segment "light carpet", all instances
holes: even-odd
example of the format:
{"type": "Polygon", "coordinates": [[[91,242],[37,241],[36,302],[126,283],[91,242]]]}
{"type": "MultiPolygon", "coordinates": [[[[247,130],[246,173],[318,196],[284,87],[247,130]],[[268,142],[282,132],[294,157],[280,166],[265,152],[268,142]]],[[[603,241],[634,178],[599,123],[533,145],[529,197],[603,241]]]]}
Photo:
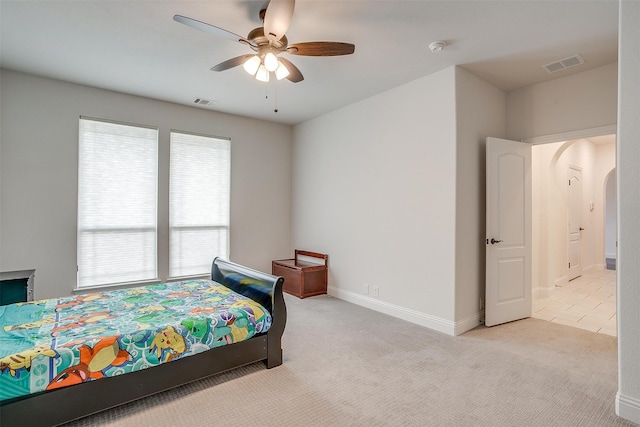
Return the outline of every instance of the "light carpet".
{"type": "Polygon", "coordinates": [[[268,370],[259,362],[76,421],[68,426],[221,426],[242,425],[275,426],[635,426],[614,414],[614,400],[617,389],[617,338],[531,318],[491,328],[481,326],[458,337],[453,337],[327,296],[314,297],[302,300],[286,295],[288,321],[283,339],[284,365],[268,370]]]}

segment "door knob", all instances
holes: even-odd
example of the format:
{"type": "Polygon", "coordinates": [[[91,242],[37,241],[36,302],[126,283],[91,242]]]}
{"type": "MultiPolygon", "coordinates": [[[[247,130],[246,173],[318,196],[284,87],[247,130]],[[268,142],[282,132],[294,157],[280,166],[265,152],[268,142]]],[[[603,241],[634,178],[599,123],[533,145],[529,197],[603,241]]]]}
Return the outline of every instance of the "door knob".
{"type": "Polygon", "coordinates": [[[580,231],[586,230],[584,228],[580,227],[579,228],[580,231]]]}
{"type": "Polygon", "coordinates": [[[494,244],[502,242],[504,240],[497,240],[493,238],[492,237],[490,241],[492,245],[493,244],[494,244]]]}

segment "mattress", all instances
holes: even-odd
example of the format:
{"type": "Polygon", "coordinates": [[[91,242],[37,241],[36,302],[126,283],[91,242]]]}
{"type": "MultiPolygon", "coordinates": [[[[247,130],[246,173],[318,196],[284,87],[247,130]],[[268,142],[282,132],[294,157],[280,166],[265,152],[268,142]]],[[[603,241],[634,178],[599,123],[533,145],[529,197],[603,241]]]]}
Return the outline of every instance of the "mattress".
{"type": "Polygon", "coordinates": [[[0,400],[8,399],[127,373],[148,368],[221,346],[245,340],[267,331],[271,325],[272,319],[267,309],[258,303],[210,280],[191,280],[148,286],[0,306],[0,400]]]}

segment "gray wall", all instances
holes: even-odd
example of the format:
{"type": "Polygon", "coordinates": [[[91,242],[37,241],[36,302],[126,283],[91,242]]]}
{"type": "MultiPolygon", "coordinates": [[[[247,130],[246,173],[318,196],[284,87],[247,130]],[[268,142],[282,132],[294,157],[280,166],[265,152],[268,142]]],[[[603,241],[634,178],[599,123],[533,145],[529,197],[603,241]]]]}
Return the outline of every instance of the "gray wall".
{"type": "Polygon", "coordinates": [[[617,122],[617,62],[566,77],[560,77],[551,81],[526,87],[509,92],[507,98],[507,135],[509,139],[520,140],[612,125],[617,122]]]}
{"type": "Polygon", "coordinates": [[[640,166],[640,102],[640,34],[640,1],[620,1],[619,52],[619,78],[617,166],[618,206],[618,266],[617,275],[618,297],[618,329],[619,387],[616,402],[616,410],[618,414],[640,424],[640,335],[640,238],[640,166]]]}
{"type": "Polygon", "coordinates": [[[455,208],[456,130],[455,123],[455,71],[452,67],[298,125],[294,128],[293,233],[295,247],[329,253],[330,293],[340,298],[451,334],[454,328],[455,208]],[[379,287],[379,297],[364,292],[364,283],[379,287]]]}
{"type": "Polygon", "coordinates": [[[463,69],[452,67],[299,125],[294,130],[294,246],[329,252],[331,269],[330,292],[339,297],[453,335],[461,333],[478,325],[480,318],[479,300],[484,288],[484,142],[486,136],[504,136],[506,129],[506,94],[463,69]],[[380,296],[365,293],[364,283],[380,288],[380,296]]]}
{"type": "Polygon", "coordinates": [[[288,256],[291,252],[291,127],[199,109],[2,70],[0,76],[1,106],[0,161],[0,271],[36,269],[35,298],[45,298],[69,295],[76,284],[76,250],[78,119],[82,115],[159,127],[159,273],[161,281],[166,279],[168,271],[168,194],[169,130],[174,129],[232,138],[231,231],[231,260],[270,272],[270,260],[288,256]]]}
{"type": "Polygon", "coordinates": [[[455,239],[456,243],[455,294],[456,335],[479,325],[482,314],[480,310],[480,299],[485,297],[486,210],[485,169],[486,137],[504,138],[506,131],[506,93],[467,71],[461,68],[456,68],[456,169],[455,173],[456,211],[455,239]]]}

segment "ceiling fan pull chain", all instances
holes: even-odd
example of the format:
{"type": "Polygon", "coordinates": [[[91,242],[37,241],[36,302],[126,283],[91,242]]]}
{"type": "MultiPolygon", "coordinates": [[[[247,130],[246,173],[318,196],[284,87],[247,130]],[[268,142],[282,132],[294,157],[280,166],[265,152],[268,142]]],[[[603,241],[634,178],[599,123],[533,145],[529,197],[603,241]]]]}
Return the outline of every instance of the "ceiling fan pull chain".
{"type": "Polygon", "coordinates": [[[274,102],[275,106],[274,109],[274,113],[278,113],[278,97],[277,86],[274,82],[274,102]]]}

